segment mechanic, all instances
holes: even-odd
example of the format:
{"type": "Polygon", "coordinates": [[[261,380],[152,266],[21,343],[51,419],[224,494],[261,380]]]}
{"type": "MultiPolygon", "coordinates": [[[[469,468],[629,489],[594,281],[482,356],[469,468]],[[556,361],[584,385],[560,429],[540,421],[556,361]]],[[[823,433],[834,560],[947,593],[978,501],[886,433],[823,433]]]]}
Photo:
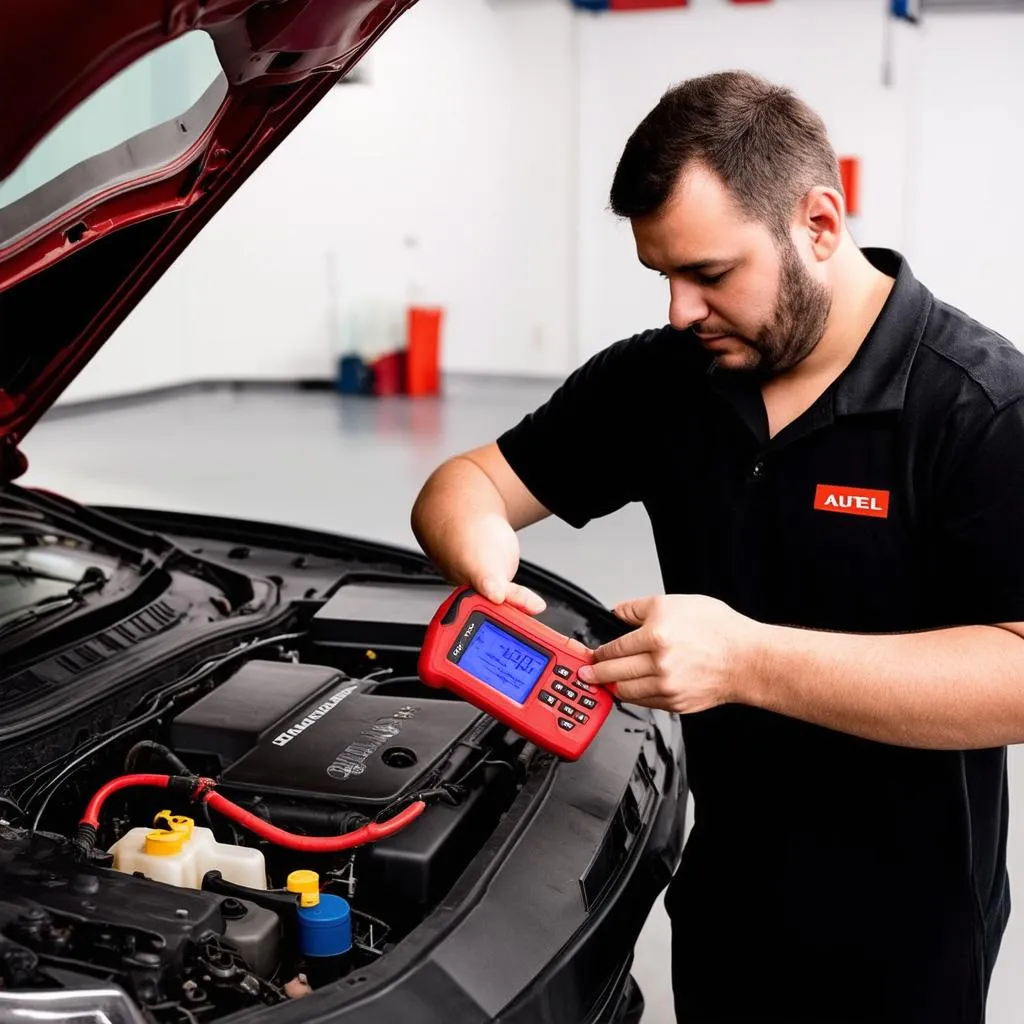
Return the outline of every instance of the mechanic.
{"type": "Polygon", "coordinates": [[[681,714],[695,814],[693,829],[666,900],[673,923],[673,983],[680,1022],[979,1024],[1008,912],[1006,746],[1024,737],[1024,357],[1007,341],[934,297],[894,250],[859,248],[848,230],[837,160],[821,119],[790,91],[737,71],[689,80],[667,92],[627,141],[611,187],[612,210],[631,222],[639,260],[669,281],[669,325],[613,344],[572,374],[547,402],[489,445],[451,459],[431,475],[413,509],[413,528],[423,548],[448,577],[537,614],[544,602],[512,581],[520,559],[516,531],[552,514],[577,528],[637,500],[649,513],[666,593],[627,601],[614,610],[633,628],[599,649],[592,677],[628,701],[681,714]]]}

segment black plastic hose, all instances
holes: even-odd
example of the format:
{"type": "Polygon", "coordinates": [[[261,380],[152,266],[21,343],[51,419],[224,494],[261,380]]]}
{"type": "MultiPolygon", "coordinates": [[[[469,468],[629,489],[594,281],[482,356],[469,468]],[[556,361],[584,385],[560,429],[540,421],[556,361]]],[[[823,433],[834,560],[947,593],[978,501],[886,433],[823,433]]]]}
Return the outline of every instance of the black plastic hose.
{"type": "Polygon", "coordinates": [[[172,750],[160,743],[149,740],[143,740],[138,742],[131,748],[126,756],[124,770],[126,774],[134,773],[140,758],[145,754],[154,755],[162,762],[163,766],[171,770],[171,774],[188,776],[194,774],[172,750]]]}

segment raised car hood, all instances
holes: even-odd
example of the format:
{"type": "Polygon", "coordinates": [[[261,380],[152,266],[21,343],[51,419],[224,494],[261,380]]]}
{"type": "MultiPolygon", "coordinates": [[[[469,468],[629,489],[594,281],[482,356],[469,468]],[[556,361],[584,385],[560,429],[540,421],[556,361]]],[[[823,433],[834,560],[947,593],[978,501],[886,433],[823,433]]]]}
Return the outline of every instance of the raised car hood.
{"type": "Polygon", "coordinates": [[[82,5],[81,0],[6,0],[0,7],[0,96],[4,97],[0,134],[0,184],[4,183],[58,124],[112,78],[151,51],[198,29],[209,35],[221,73],[188,109],[91,155],[10,201],[0,192],[0,480],[13,479],[27,467],[16,445],[194,236],[246,178],[414,0],[110,0],[82,5]]]}

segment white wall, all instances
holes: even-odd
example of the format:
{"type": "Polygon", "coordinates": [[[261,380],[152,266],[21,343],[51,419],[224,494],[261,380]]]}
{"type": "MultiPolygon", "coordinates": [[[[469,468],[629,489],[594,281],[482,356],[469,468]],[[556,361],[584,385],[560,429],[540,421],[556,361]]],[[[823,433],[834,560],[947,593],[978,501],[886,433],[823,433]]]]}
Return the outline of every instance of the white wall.
{"type": "Polygon", "coordinates": [[[1024,161],[1024,13],[931,16],[923,23],[920,71],[913,99],[915,115],[910,143],[911,162],[907,193],[910,247],[916,273],[940,296],[1024,347],[1024,308],[1020,300],[1022,268],[1020,241],[1024,236],[1024,208],[1020,201],[1020,172],[1024,161]]]}
{"type": "Polygon", "coordinates": [[[405,301],[411,272],[419,283],[418,298],[447,308],[442,356],[447,370],[559,376],[604,344],[667,318],[665,285],[636,263],[629,230],[607,211],[608,188],[625,138],[669,84],[691,75],[742,66],[792,86],[823,114],[839,152],[863,158],[862,213],[851,225],[859,242],[900,248],[932,290],[1021,342],[1024,316],[1014,296],[1015,245],[1024,217],[1010,189],[1024,146],[1019,114],[1024,93],[1024,15],[929,15],[921,27],[894,25],[893,83],[883,84],[885,5],[881,0],[778,0],[765,6],[694,0],[683,10],[601,15],[573,12],[568,0],[428,0],[405,14],[368,56],[369,85],[337,88],[215,219],[66,394],[72,400],[202,377],[292,377],[328,375],[333,357],[332,290],[343,316],[360,296],[405,301]]]}
{"type": "Polygon", "coordinates": [[[368,55],[369,84],[336,88],[222,210],[66,393],[65,399],[80,399],[202,377],[288,378],[332,373],[332,290],[342,311],[361,295],[405,302],[411,273],[416,276],[418,300],[445,306],[444,361],[448,370],[557,375],[570,361],[574,247],[572,243],[574,83],[570,52],[573,15],[565,0],[428,0],[405,14],[368,55]]]}

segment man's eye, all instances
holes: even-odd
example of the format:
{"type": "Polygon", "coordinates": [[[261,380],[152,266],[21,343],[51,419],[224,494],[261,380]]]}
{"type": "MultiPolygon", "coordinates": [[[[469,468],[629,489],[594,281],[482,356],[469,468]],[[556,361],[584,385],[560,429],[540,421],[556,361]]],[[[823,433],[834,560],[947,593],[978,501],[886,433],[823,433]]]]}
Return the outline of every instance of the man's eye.
{"type": "Polygon", "coordinates": [[[728,271],[715,275],[711,275],[697,274],[697,280],[701,285],[710,286],[714,286],[722,282],[729,272],[728,271]]]}

